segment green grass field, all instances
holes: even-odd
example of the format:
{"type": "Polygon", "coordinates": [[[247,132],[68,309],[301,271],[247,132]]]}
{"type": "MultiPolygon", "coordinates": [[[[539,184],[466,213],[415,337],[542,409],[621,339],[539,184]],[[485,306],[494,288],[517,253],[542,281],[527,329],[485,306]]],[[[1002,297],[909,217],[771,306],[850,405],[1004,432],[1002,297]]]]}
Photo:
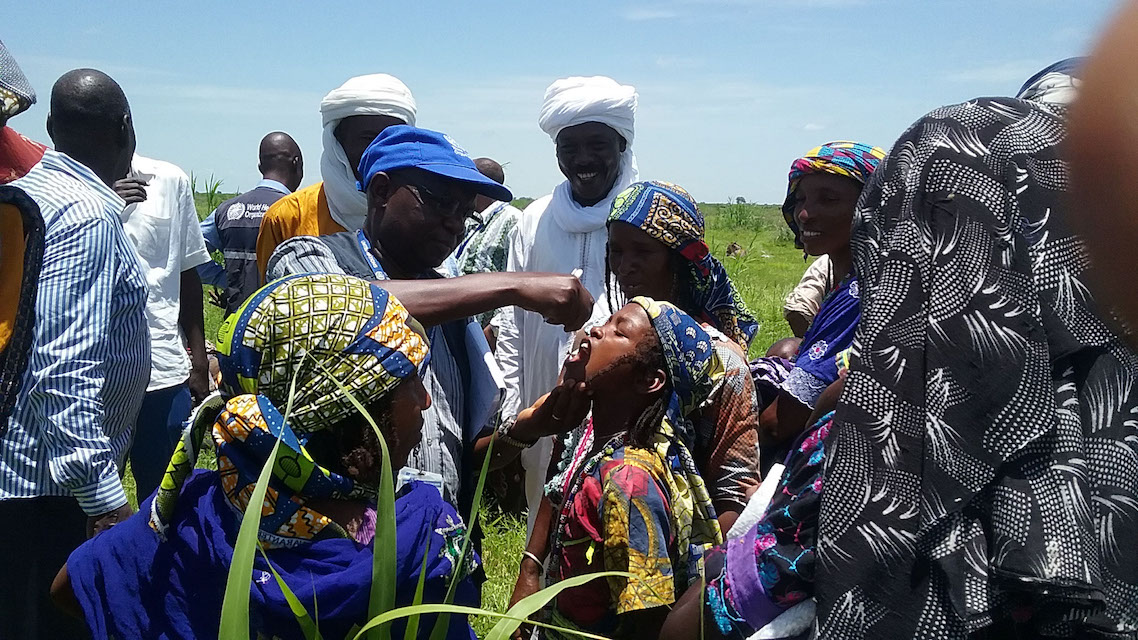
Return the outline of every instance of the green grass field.
{"type": "MultiPolygon", "coordinates": [[[[721,260],[752,311],[762,324],[751,351],[751,356],[761,355],[772,342],[791,334],[781,314],[782,299],[798,281],[805,267],[801,252],[793,247],[792,238],[777,206],[741,204],[705,204],[701,206],[707,220],[707,241],[714,255],[721,260]],[[726,248],[732,243],[738,244],[743,250],[735,257],[726,257],[726,248]]],[[[488,579],[483,588],[483,607],[488,610],[505,611],[512,591],[525,541],[525,521],[521,516],[503,513],[492,505],[483,509],[484,540],[483,545],[483,562],[488,579]]],[[[221,310],[207,301],[205,305],[207,339],[214,340],[221,321],[221,310]]],[[[219,203],[233,194],[197,194],[196,203],[202,218],[219,203]]],[[[480,618],[472,622],[477,633],[482,638],[493,624],[492,619],[480,618]]],[[[211,449],[201,455],[200,466],[215,466],[211,449]]],[[[133,497],[134,481],[128,472],[125,482],[128,494],[133,497]]]]}

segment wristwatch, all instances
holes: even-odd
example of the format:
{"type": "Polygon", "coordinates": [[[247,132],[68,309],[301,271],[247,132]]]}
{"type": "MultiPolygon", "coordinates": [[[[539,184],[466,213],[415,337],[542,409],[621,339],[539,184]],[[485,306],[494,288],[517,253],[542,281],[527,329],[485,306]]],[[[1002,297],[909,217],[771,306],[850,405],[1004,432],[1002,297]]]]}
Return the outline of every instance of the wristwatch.
{"type": "Polygon", "coordinates": [[[496,431],[496,440],[513,447],[520,449],[526,449],[536,444],[536,441],[528,442],[517,439],[510,436],[509,432],[516,422],[516,418],[509,418],[500,424],[496,431]]]}

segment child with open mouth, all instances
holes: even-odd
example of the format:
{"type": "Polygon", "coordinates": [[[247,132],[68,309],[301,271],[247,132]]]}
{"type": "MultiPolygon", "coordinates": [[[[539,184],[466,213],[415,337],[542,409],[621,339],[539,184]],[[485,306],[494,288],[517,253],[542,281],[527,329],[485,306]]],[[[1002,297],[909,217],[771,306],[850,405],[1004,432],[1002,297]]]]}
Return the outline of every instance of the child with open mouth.
{"type": "MultiPolygon", "coordinates": [[[[671,604],[697,576],[702,551],[722,539],[711,500],[681,435],[692,428],[683,417],[705,400],[722,368],[709,335],[691,317],[670,304],[639,296],[585,336],[565,364],[561,385],[519,415],[510,435],[527,438],[577,428],[563,441],[560,462],[546,489],[553,509],[540,515],[523,562],[523,571],[541,571],[534,552],[549,551],[547,583],[601,571],[629,572],[633,577],[606,577],[563,591],[552,605],[552,621],[556,626],[612,637],[655,637],[671,604]]],[[[560,637],[559,633],[548,629],[546,637],[560,637]]]]}

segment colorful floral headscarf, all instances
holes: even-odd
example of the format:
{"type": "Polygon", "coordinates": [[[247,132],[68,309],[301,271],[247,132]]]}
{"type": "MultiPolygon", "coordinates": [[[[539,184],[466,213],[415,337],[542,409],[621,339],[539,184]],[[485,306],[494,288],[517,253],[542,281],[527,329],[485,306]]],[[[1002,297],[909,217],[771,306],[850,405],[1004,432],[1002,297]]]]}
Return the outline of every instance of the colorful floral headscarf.
{"type": "Polygon", "coordinates": [[[846,141],[834,141],[812,149],[803,156],[792,163],[788,178],[789,182],[787,195],[782,208],[785,221],[794,234],[796,247],[802,248],[799,229],[794,219],[795,193],[803,175],[814,173],[829,173],[846,177],[855,180],[864,186],[886,154],[884,149],[862,143],[846,141]]]}
{"type": "Polygon", "coordinates": [[[211,420],[222,486],[233,508],[243,513],[260,473],[279,437],[281,441],[262,513],[260,538],[271,547],[292,546],[323,537],[344,537],[347,533],[330,519],[304,505],[311,498],[374,498],[375,487],[365,487],[318,465],[305,450],[306,435],[334,425],[357,412],[348,394],[365,406],[380,399],[424,366],[430,353],[424,330],[393,295],[363,280],[345,275],[311,274],[281,279],[262,288],[225,321],[218,335],[223,392],[230,396],[222,412],[203,410],[177,447],[152,507],[151,526],[163,536],[184,481],[193,468],[200,443],[211,420]],[[295,378],[295,393],[288,425],[282,416],[295,378]]]}
{"type": "Polygon", "coordinates": [[[645,309],[657,334],[669,369],[668,373],[673,393],[669,403],[668,418],[686,442],[690,442],[690,423],[685,419],[708,399],[716,383],[724,374],[724,367],[716,351],[711,337],[696,320],[672,304],[640,296],[630,302],[639,305],[645,309]]]}
{"type": "Polygon", "coordinates": [[[730,279],[722,264],[712,256],[704,239],[705,224],[703,216],[692,196],[678,185],[662,182],[640,182],[630,186],[616,197],[609,218],[609,224],[618,221],[633,225],[684,257],[690,264],[692,289],[689,294],[701,320],[712,325],[737,342],[746,350],[758,330],[759,325],[730,279]]]}

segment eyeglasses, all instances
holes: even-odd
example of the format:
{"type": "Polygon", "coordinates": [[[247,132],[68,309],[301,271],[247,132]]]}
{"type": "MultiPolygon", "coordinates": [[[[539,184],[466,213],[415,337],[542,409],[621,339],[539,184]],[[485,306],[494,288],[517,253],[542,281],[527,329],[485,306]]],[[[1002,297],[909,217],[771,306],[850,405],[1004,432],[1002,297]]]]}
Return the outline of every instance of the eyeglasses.
{"type": "Polygon", "coordinates": [[[471,220],[480,223],[480,219],[476,212],[466,203],[457,199],[441,196],[420,185],[405,183],[400,185],[408,190],[416,199],[421,206],[430,210],[441,218],[455,218],[464,222],[471,220]]]}

